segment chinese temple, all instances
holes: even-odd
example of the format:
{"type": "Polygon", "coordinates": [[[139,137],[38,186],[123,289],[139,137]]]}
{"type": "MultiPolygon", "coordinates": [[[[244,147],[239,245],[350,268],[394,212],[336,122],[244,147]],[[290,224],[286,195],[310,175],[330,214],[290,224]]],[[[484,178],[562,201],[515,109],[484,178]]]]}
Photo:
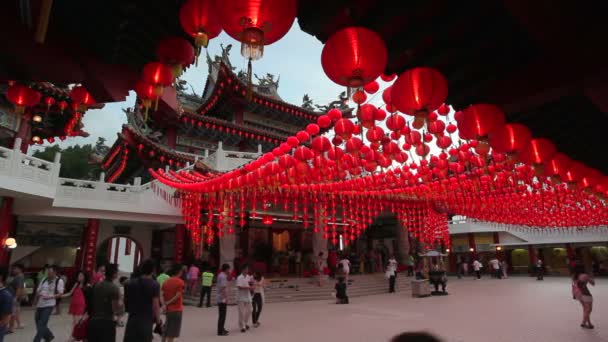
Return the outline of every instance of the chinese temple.
{"type": "MultiPolygon", "coordinates": [[[[393,251],[409,252],[410,240],[423,248],[457,252],[473,260],[481,250],[501,255],[503,246],[528,248],[529,263],[536,261],[537,234],[559,234],[559,244],[588,244],[606,240],[601,234],[608,223],[608,157],[603,136],[608,120],[608,55],[601,43],[607,34],[599,3],[500,1],[324,1],[136,1],[105,2],[32,0],[4,4],[0,13],[0,78],[7,94],[1,98],[3,156],[2,201],[0,236],[3,240],[15,233],[17,217],[67,215],[83,227],[78,260],[90,271],[98,245],[97,234],[123,236],[141,234],[146,242],[143,255],[173,254],[175,262],[185,260],[187,241],[192,241],[192,257],[199,257],[216,247],[220,262],[232,262],[239,256],[257,258],[251,244],[263,240],[280,250],[305,246],[315,254],[348,245],[374,247],[367,233],[393,236],[393,251]],[[329,80],[343,87],[355,109],[335,108],[320,113],[284,102],[279,95],[279,79],[270,76],[254,79],[255,61],[264,58],[264,47],[284,37],[296,21],[300,28],[324,44],[319,63],[329,80]],[[133,88],[138,94],[137,104],[126,112],[128,120],[102,163],[106,178],[88,183],[58,178],[59,157],[53,164],[24,156],[28,145],[85,134],[80,121],[86,110],[103,103],[122,101],[133,88]],[[205,49],[222,30],[240,44],[247,70],[235,71],[228,58],[231,45],[223,49],[222,56],[206,56],[205,49]],[[205,58],[210,71],[202,95],[188,93],[179,73],[205,58]],[[459,235],[451,239],[447,226],[451,215],[463,215],[479,226],[454,231],[459,235]],[[173,236],[172,247],[163,249],[157,231],[173,236]],[[127,230],[119,220],[144,222],[141,229],[127,230]],[[382,94],[382,105],[367,100],[375,94],[382,94]],[[115,197],[124,200],[123,207],[113,206],[115,197]],[[398,232],[390,234],[377,227],[390,227],[398,232]],[[161,194],[162,204],[148,197],[161,194]]],[[[577,248],[567,245],[568,257],[574,258],[577,248]]]]}

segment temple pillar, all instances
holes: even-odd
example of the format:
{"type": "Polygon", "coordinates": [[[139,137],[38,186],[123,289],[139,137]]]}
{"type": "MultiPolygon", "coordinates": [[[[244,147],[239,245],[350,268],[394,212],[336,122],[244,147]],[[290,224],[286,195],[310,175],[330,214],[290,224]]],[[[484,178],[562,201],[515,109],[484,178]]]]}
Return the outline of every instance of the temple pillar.
{"type": "Polygon", "coordinates": [[[471,261],[476,259],[477,256],[476,251],[476,246],[474,233],[467,233],[469,244],[469,249],[470,253],[471,261]]]}
{"type": "Polygon", "coordinates": [[[13,209],[14,199],[10,197],[2,197],[2,203],[0,207],[0,244],[1,242],[0,251],[0,266],[8,266],[10,261],[11,250],[5,247],[5,242],[7,238],[11,237],[15,238],[16,218],[13,214],[13,209]]]}
{"type": "Polygon", "coordinates": [[[175,149],[177,141],[177,128],[174,126],[168,126],[165,133],[167,140],[167,146],[173,149],[175,149]]]}
{"type": "Polygon", "coordinates": [[[82,259],[81,270],[89,274],[93,273],[95,267],[96,259],[97,243],[99,230],[100,220],[98,219],[89,219],[83,231],[83,244],[81,247],[82,259]]]}
{"type": "Polygon", "coordinates": [[[184,224],[178,224],[175,226],[174,245],[174,263],[179,264],[183,263],[184,256],[185,244],[185,240],[186,230],[184,224]]]}
{"type": "Polygon", "coordinates": [[[529,257],[529,261],[530,265],[535,266],[537,259],[536,252],[535,248],[531,245],[529,245],[528,248],[529,257]]]}
{"type": "Polygon", "coordinates": [[[234,262],[236,255],[236,234],[232,234],[224,233],[224,235],[219,238],[219,250],[220,248],[219,256],[220,262],[218,266],[221,268],[221,265],[225,264],[225,263],[230,265],[231,269],[234,269],[234,262]]]}
{"type": "Polygon", "coordinates": [[[327,265],[328,249],[328,240],[324,236],[324,230],[321,224],[323,221],[324,212],[320,208],[316,214],[315,221],[315,225],[318,229],[318,233],[313,231],[312,236],[313,259],[315,262],[315,266],[320,253],[323,253],[324,267],[328,266],[327,265]]]}
{"type": "MultiPolygon", "coordinates": [[[[29,143],[31,139],[31,114],[25,113],[20,116],[19,126],[13,143],[14,145],[18,144],[21,146],[18,146],[21,152],[25,154],[27,153],[29,147],[29,143]]],[[[17,146],[13,146],[13,149],[17,148],[17,146]]]]}

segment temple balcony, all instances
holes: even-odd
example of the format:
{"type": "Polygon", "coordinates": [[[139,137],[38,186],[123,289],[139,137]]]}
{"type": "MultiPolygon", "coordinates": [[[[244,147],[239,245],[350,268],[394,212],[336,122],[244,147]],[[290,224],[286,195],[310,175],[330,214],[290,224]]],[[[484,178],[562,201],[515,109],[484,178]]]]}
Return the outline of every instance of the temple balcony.
{"type": "Polygon", "coordinates": [[[258,158],[262,155],[262,146],[258,145],[258,152],[245,152],[224,150],[222,142],[220,140],[216,151],[210,154],[206,153],[202,161],[213,170],[223,172],[230,171],[243,166],[248,163],[258,158]]]}

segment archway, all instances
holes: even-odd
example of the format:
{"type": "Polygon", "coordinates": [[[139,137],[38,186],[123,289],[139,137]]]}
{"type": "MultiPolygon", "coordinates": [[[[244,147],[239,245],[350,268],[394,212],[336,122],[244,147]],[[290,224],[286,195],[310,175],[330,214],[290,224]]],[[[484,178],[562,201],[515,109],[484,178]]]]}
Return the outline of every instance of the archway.
{"type": "Polygon", "coordinates": [[[98,246],[97,257],[97,265],[105,263],[114,263],[118,264],[119,272],[124,273],[129,273],[133,272],[142,259],[143,251],[139,243],[131,237],[125,236],[112,236],[104,241],[98,246]]]}

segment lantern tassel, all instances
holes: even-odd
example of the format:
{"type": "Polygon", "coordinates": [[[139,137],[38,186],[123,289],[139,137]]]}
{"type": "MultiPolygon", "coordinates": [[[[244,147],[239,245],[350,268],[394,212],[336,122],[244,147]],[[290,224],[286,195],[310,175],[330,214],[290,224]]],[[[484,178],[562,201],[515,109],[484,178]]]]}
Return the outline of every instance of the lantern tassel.
{"type": "Polygon", "coordinates": [[[248,79],[247,92],[247,99],[250,100],[251,100],[252,96],[252,60],[250,57],[248,60],[248,73],[247,75],[248,79]]]}

